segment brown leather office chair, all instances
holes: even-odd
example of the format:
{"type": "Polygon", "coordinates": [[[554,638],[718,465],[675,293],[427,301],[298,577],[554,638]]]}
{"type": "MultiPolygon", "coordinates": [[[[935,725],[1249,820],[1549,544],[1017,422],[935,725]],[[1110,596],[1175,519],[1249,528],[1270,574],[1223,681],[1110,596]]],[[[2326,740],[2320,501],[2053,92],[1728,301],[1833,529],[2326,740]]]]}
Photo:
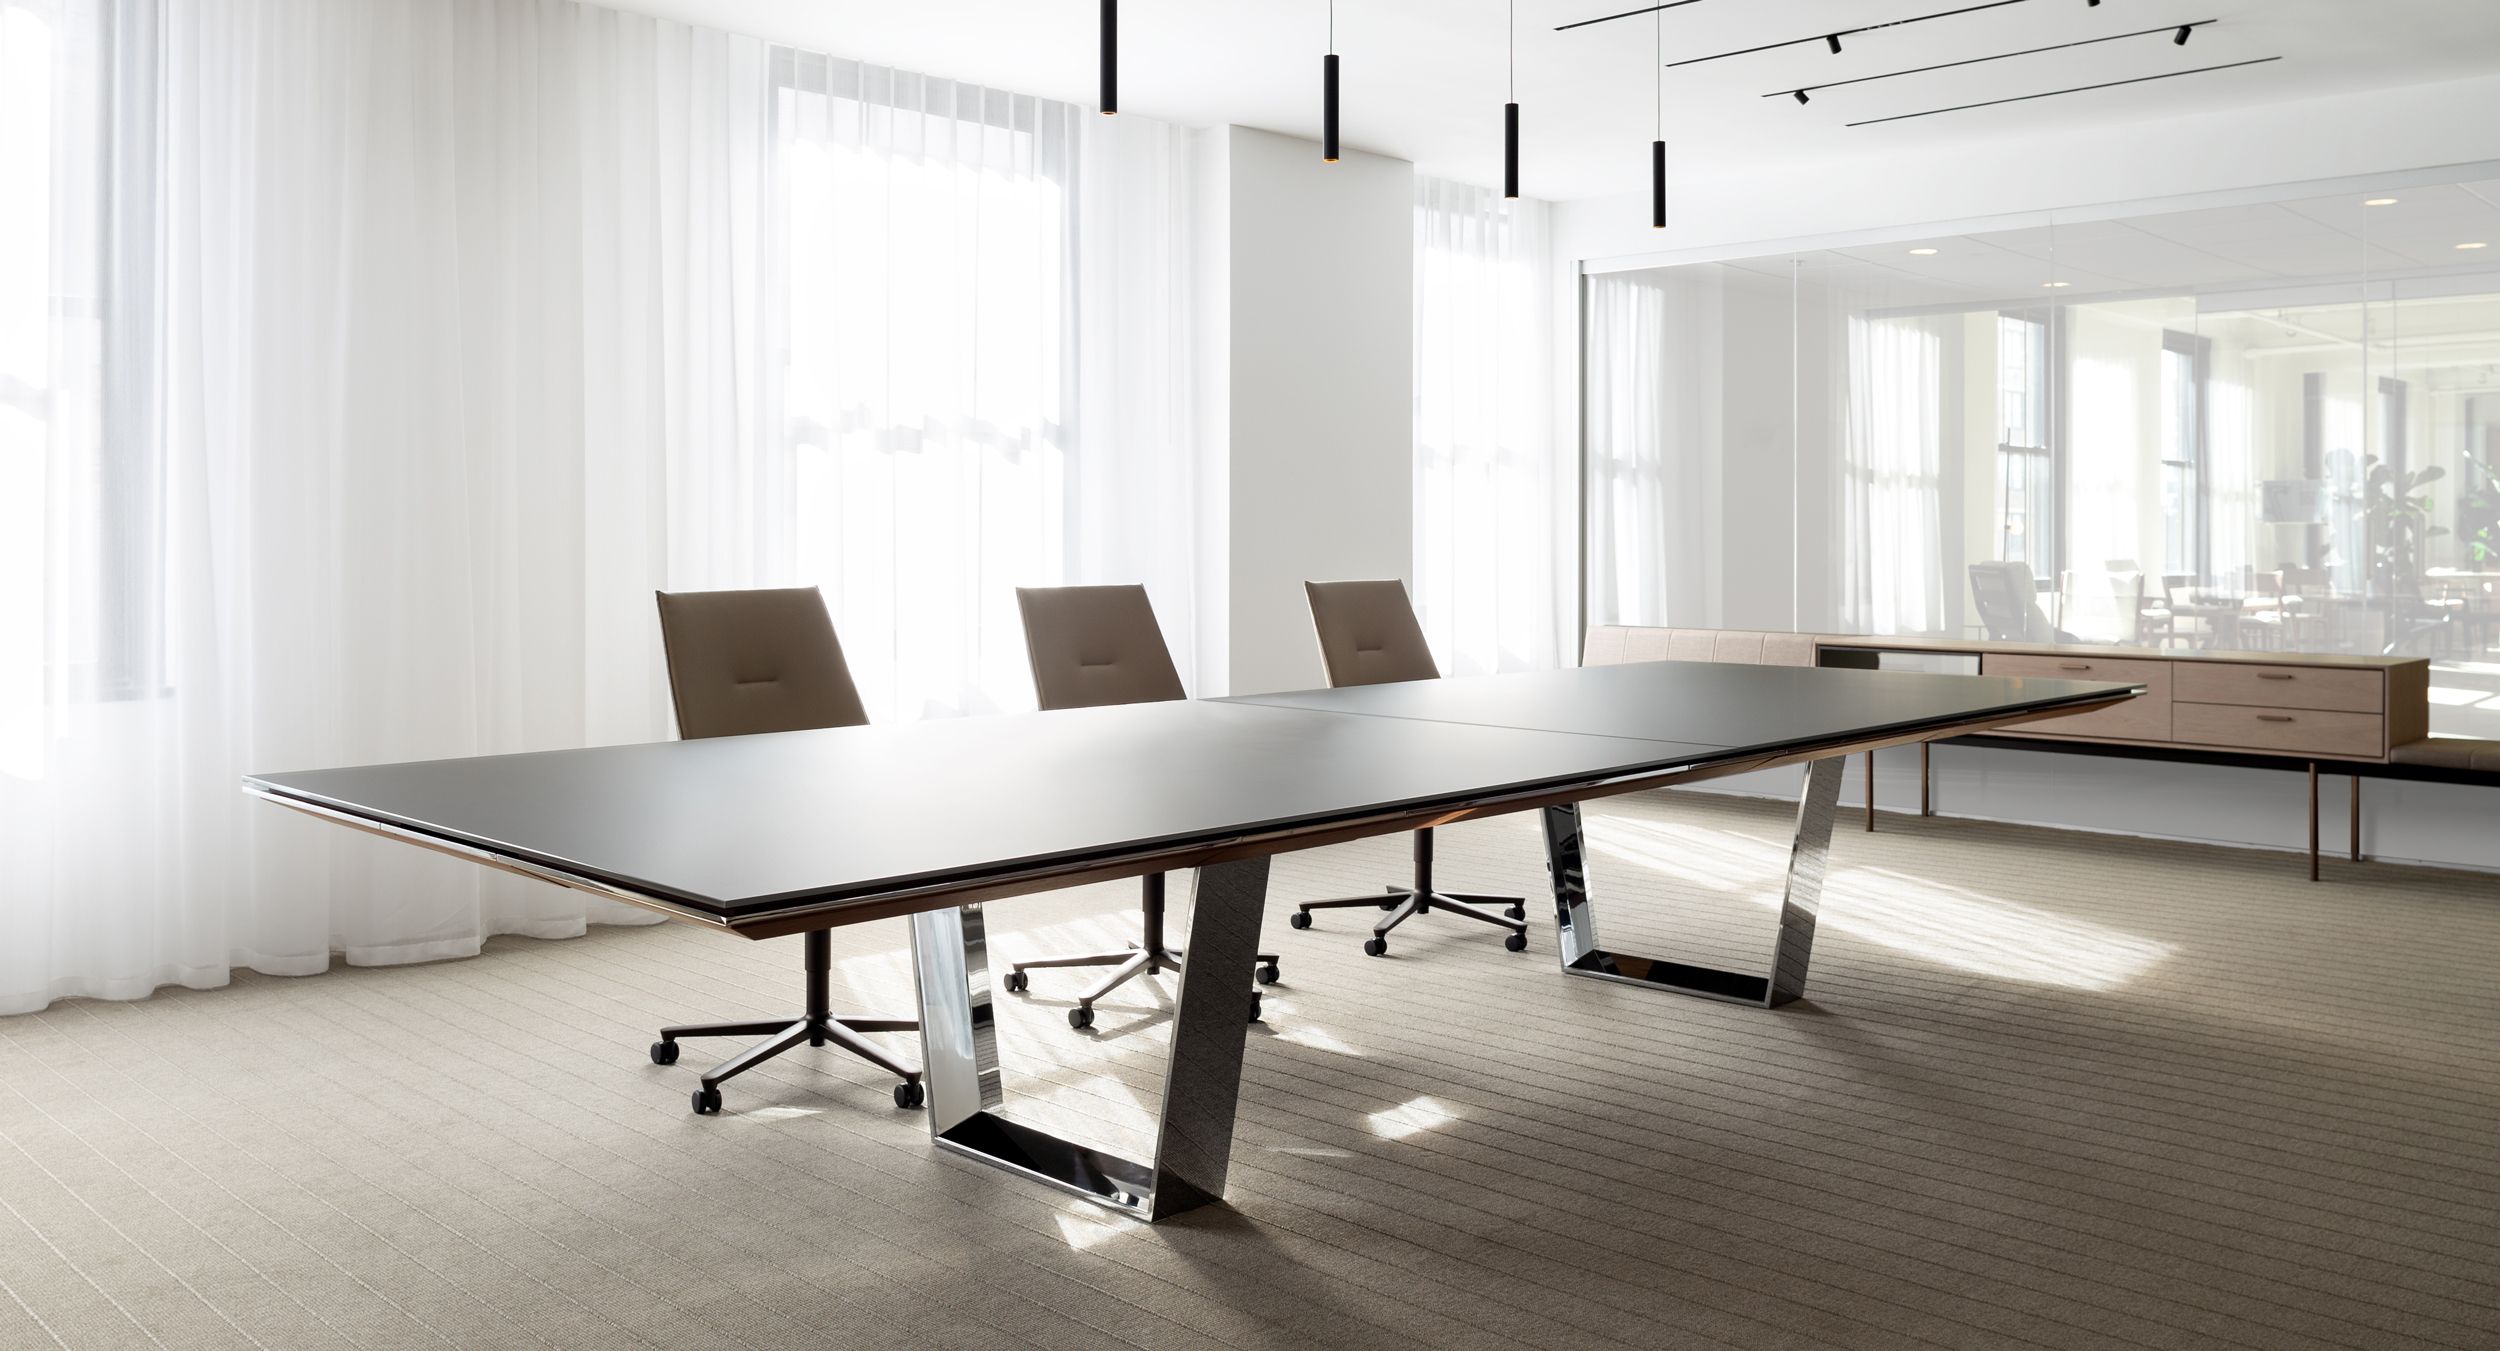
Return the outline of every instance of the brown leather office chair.
{"type": "MultiPolygon", "coordinates": [[[[863,725],[868,721],[819,591],[796,588],[656,594],[678,730],[687,739],[863,725]]],[[[920,1075],[861,1034],[918,1030],[916,1019],[836,1016],[829,1010],[829,933],[818,929],[803,935],[807,1010],[796,1018],[665,1027],[649,1052],[654,1064],[675,1064],[680,1038],[721,1036],[766,1037],[705,1074],[692,1099],[697,1115],[720,1111],[719,1084],[804,1043],[821,1047],[831,1042],[901,1078],[892,1095],[899,1108],[919,1108],[925,1099],[920,1075]]]]}
{"type": "MultiPolygon", "coordinates": [[[[1039,706],[1047,710],[1180,700],[1187,698],[1143,586],[1080,586],[1017,589],[1039,706]]],[[[1094,1003],[1134,977],[1181,970],[1184,953],[1165,944],[1166,892],[1163,873],[1142,877],[1142,941],[1123,950],[1014,962],[1004,984],[1013,993],[1029,990],[1029,969],[1111,966],[1117,969],[1082,994],[1068,1016],[1071,1026],[1082,1030],[1094,1024],[1094,1003]]],[[[1261,953],[1254,972],[1260,985],[1280,980],[1280,957],[1261,953]]],[[[1261,1007],[1254,991],[1250,1020],[1259,1021],[1261,1007]]]]}
{"type": "MultiPolygon", "coordinates": [[[[1401,581],[1305,582],[1325,671],[1332,687],[1436,679],[1440,675],[1401,581]]],[[[1298,930],[1312,927],[1312,910],[1372,906],[1393,912],[1378,922],[1363,949],[1370,956],[1386,955],[1386,934],[1410,917],[1444,910],[1508,929],[1505,946],[1514,953],[1526,949],[1524,898],[1441,892],[1434,889],[1432,829],[1414,831],[1414,871],[1411,886],[1387,888],[1388,896],[1362,896],[1301,903],[1289,923],[1298,930]]]]}

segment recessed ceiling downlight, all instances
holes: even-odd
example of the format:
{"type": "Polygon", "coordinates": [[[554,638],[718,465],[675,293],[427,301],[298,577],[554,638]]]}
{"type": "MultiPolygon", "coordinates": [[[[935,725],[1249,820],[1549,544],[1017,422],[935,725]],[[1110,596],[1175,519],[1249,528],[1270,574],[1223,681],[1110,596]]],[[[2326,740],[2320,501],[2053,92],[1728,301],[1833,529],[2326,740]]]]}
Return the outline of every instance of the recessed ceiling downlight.
{"type": "Polygon", "coordinates": [[[1937,249],[1930,247],[1912,248],[1908,252],[1914,256],[1933,256],[1939,253],[1937,249]]]}

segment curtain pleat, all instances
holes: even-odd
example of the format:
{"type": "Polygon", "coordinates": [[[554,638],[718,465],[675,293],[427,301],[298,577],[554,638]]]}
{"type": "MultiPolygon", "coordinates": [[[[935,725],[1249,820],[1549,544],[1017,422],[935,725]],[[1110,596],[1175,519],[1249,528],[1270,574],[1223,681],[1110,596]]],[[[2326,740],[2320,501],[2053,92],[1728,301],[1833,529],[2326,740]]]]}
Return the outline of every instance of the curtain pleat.
{"type": "Polygon", "coordinates": [[[1568,457],[1553,454],[1551,297],[1543,202],[1505,199],[1493,191],[1420,176],[1415,179],[1414,568],[1416,606],[1428,638],[1450,674],[1481,674],[1553,666],[1569,648],[1576,619],[1571,566],[1563,556],[1572,535],[1562,515],[1572,501],[1568,457]]]}

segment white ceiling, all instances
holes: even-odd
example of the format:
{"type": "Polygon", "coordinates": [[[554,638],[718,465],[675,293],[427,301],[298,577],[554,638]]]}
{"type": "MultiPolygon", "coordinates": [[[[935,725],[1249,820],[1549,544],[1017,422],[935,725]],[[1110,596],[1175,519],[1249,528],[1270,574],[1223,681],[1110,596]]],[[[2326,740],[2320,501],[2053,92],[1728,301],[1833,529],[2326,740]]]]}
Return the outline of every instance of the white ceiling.
{"type": "MultiPolygon", "coordinates": [[[[2184,114],[2500,72],[2500,0],[2037,0],[1996,9],[1858,35],[1835,57],[1817,43],[1665,71],[1666,139],[1677,178],[1935,147],[2115,120],[2150,124],[2184,114]],[[2219,20],[2182,48],[2157,35],[1829,90],[1801,108],[1781,91],[1817,83],[2203,19],[2219,20]],[[2276,55],[2275,63],[1854,129],[1849,121],[2276,55]]],[[[599,0],[607,3],[856,58],[1088,104],[1094,102],[1097,0],[599,0]]],[[[1411,159],[1425,172],[1483,184],[1498,180],[1508,0],[1335,0],[1347,145],[1411,159]]],[[[1122,108],[1191,125],[1233,123],[1316,137],[1327,0],[1123,0],[1122,108]]],[[[1640,0],[1517,0],[1525,191],[1555,201],[1627,193],[1644,184],[1653,112],[1653,22],[1648,15],[1561,33],[1554,26],[1634,7],[1640,0]]],[[[1662,15],[1664,48],[1669,61],[1956,8],[1976,0],[1697,0],[1662,15]]]]}
{"type": "Polygon", "coordinates": [[[2165,213],[2111,220],[1901,241],[1734,262],[1728,267],[1785,284],[1793,261],[1820,283],[1881,297],[1871,303],[1889,306],[2012,302],[2027,296],[2066,301],[2113,295],[2196,295],[2206,309],[2236,305],[2241,294],[2270,309],[2313,290],[2328,303],[2342,304],[2362,279],[2398,284],[2401,295],[2426,295],[2449,291],[2500,292],[2500,181],[2479,181],[2165,213]]]}

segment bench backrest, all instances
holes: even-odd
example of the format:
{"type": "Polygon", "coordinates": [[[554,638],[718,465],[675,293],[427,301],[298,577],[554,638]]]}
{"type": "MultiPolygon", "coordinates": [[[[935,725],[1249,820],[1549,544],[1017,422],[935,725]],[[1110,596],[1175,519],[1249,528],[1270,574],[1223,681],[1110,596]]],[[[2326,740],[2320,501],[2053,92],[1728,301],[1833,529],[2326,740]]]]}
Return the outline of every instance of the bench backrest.
{"type": "Polygon", "coordinates": [[[1604,625],[1589,629],[1583,657],[1584,667],[1654,661],[1684,661],[1793,666],[1813,666],[1816,662],[1816,636],[1797,633],[1604,625]]]}

